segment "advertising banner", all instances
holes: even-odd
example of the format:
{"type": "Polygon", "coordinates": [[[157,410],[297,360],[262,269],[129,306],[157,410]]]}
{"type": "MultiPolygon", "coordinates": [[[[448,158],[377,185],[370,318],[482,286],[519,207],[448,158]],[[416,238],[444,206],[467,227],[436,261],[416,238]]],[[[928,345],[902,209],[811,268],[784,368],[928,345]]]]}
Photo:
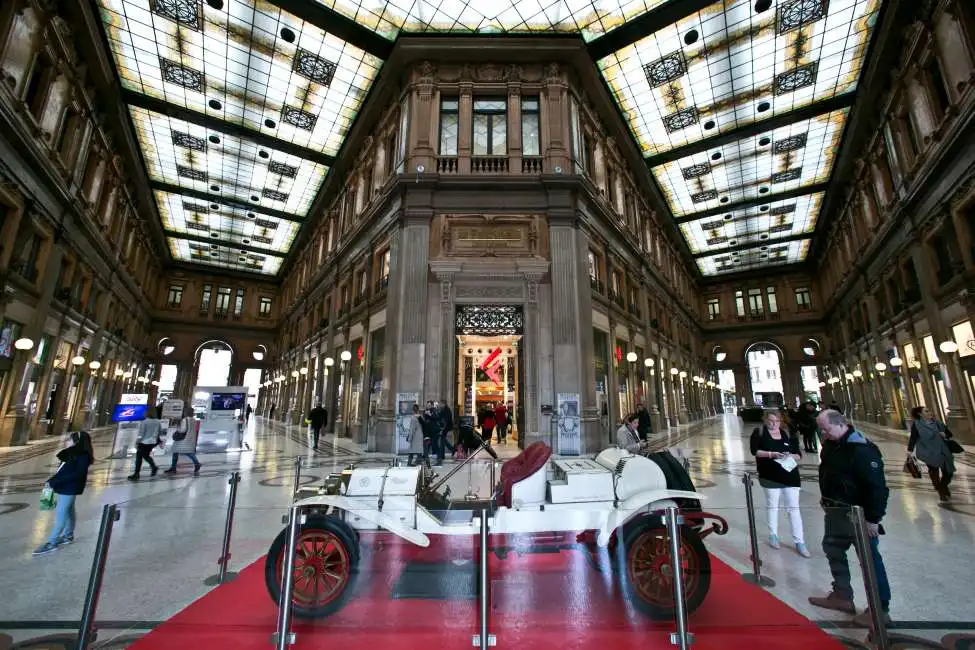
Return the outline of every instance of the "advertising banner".
{"type": "Polygon", "coordinates": [[[175,430],[182,416],[184,404],[183,400],[177,399],[168,399],[162,404],[160,417],[162,421],[163,428],[170,434],[175,430]]]}
{"type": "Polygon", "coordinates": [[[122,394],[120,398],[119,404],[124,405],[148,405],[148,394],[143,393],[141,394],[122,394]]]}
{"type": "Polygon", "coordinates": [[[557,453],[561,455],[579,455],[581,451],[581,435],[579,401],[579,394],[559,393],[557,397],[557,447],[557,453]]]}
{"type": "Polygon", "coordinates": [[[203,415],[199,430],[198,441],[198,448],[207,451],[222,451],[243,448],[242,434],[243,410],[246,406],[247,388],[239,386],[223,387],[196,386],[194,391],[192,404],[198,416],[203,415]]]}
{"type": "Polygon", "coordinates": [[[113,440],[111,458],[125,458],[130,454],[134,454],[140,425],[140,421],[124,421],[118,423],[113,440]]]}
{"type": "Polygon", "coordinates": [[[410,427],[410,419],[413,415],[413,406],[419,402],[419,393],[397,393],[396,427],[397,453],[403,454],[408,452],[410,445],[408,438],[410,427]]]}

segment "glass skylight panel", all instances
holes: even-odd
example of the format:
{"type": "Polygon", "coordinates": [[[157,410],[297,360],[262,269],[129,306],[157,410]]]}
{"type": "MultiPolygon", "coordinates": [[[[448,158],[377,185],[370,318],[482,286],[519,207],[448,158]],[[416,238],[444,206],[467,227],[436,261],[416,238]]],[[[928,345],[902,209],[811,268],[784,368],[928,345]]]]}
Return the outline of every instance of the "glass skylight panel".
{"type": "Polygon", "coordinates": [[[597,62],[645,156],[654,155],[829,98],[855,90],[881,0],[775,0],[767,10],[757,13],[754,0],[722,0],[597,62]]]}
{"type": "Polygon", "coordinates": [[[213,247],[203,243],[172,237],[167,237],[168,245],[174,260],[206,265],[238,271],[271,275],[277,274],[280,269],[283,258],[270,256],[252,252],[242,253],[238,250],[231,247],[221,246],[213,247]]]}
{"type": "MultiPolygon", "coordinates": [[[[814,231],[824,196],[824,192],[819,192],[751,207],[722,215],[710,216],[681,224],[680,228],[692,254],[715,253],[732,248],[753,244],[759,247],[775,245],[776,240],[804,234],[810,234],[814,231]]],[[[738,251],[739,256],[744,251],[738,251]]]]}
{"type": "Polygon", "coordinates": [[[260,131],[268,135],[330,155],[336,155],[381,64],[381,60],[261,0],[223,0],[220,10],[198,0],[98,0],[108,39],[123,87],[219,119],[260,131]]]}
{"type": "Polygon", "coordinates": [[[811,239],[803,240],[772,244],[764,251],[757,249],[751,249],[740,251],[738,255],[733,255],[729,252],[722,253],[697,259],[698,266],[703,276],[713,276],[775,266],[802,262],[806,257],[811,239]]]}
{"type": "Polygon", "coordinates": [[[301,217],[307,214],[322,185],[328,168],[323,165],[258,145],[252,142],[136,107],[129,108],[150,179],[223,197],[232,198],[258,208],[263,207],[281,211],[301,217]]]}
{"type": "Polygon", "coordinates": [[[294,241],[300,224],[275,218],[255,210],[251,211],[216,203],[209,203],[188,196],[166,192],[156,191],[155,196],[164,227],[168,234],[180,234],[204,238],[211,244],[220,245],[234,244],[286,254],[294,241]]]}
{"type": "Polygon", "coordinates": [[[578,32],[588,42],[641,15],[663,4],[668,0],[511,0],[392,0],[384,2],[364,2],[357,0],[316,0],[322,4],[389,39],[393,39],[401,32],[506,33],[578,32]]]}
{"type": "Polygon", "coordinates": [[[848,110],[842,109],[727,144],[717,146],[653,168],[653,174],[664,194],[672,214],[679,217],[746,200],[760,198],[827,181],[832,170],[834,158],[839,147],[848,110]]]}

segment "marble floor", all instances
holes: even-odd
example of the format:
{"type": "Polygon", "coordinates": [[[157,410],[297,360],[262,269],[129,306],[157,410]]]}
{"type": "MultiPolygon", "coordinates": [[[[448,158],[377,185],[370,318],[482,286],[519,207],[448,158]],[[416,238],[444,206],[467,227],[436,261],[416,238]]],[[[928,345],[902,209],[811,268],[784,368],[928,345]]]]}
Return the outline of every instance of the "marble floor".
{"type": "MultiPolygon", "coordinates": [[[[295,457],[303,457],[302,484],[315,483],[352,461],[377,456],[363,453],[353,441],[328,437],[317,454],[310,449],[306,430],[256,418],[247,425],[244,451],[201,455],[203,469],[196,478],[188,461],[175,476],[160,474],[133,484],[124,479],[131,472],[133,460],[106,460],[112,437],[110,429],[95,432],[97,462],[92,469],[88,489],[78,501],[76,543],[45,557],[31,558],[31,550],[45,539],[54,514],[38,510],[39,489],[57,466],[55,440],[0,452],[0,648],[32,638],[73,634],[77,631],[103,505],[117,503],[122,515],[114,530],[98,613],[101,642],[117,639],[115,648],[166,619],[213,588],[204,581],[217,572],[231,471],[241,472],[231,551],[231,569],[244,567],[263,555],[281,526],[293,485],[295,457]]],[[[891,499],[881,546],[892,585],[892,633],[937,642],[950,634],[975,634],[975,608],[970,600],[975,577],[975,454],[958,457],[952,504],[941,504],[929,483],[901,473],[907,433],[864,424],[861,428],[878,443],[885,456],[891,499]]],[[[655,437],[662,447],[674,447],[688,458],[697,487],[708,496],[704,509],[724,516],[732,527],[727,535],[707,539],[708,549],[736,570],[750,571],[750,551],[742,474],[754,466],[747,449],[750,430],[736,416],[728,415],[673,429],[655,437]]],[[[814,557],[804,560],[785,544],[776,552],[766,544],[764,497],[756,484],[755,493],[764,573],[776,582],[769,592],[852,645],[866,636],[844,616],[809,606],[807,596],[828,592],[830,577],[820,546],[822,520],[816,476],[816,456],[802,460],[803,483],[801,501],[805,535],[814,557]]],[[[456,474],[449,483],[455,499],[469,493],[487,494],[491,473],[489,463],[481,462],[456,474]]],[[[855,559],[851,551],[860,608],[866,603],[855,559]]],[[[789,540],[788,522],[781,516],[780,537],[789,540]]],[[[510,443],[502,458],[517,453],[510,443]]],[[[168,466],[168,455],[156,460],[168,466]]]]}

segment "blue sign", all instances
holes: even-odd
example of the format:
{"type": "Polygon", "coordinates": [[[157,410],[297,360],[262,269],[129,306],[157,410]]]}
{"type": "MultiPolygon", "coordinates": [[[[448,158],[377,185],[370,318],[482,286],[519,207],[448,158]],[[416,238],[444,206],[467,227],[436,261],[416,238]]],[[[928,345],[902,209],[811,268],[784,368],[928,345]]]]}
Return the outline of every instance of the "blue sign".
{"type": "Polygon", "coordinates": [[[143,404],[120,404],[115,406],[112,416],[112,422],[123,422],[140,421],[145,419],[147,409],[147,405],[143,404]]]}

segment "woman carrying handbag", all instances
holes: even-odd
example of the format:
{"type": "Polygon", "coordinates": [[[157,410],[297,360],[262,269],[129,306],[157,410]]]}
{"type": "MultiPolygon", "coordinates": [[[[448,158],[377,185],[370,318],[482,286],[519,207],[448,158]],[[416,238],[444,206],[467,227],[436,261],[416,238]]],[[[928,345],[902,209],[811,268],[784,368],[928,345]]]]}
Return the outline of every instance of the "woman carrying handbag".
{"type": "Polygon", "coordinates": [[[164,472],[168,474],[176,473],[179,456],[184,455],[194,463],[194,475],[198,475],[202,466],[196,455],[198,436],[198,429],[196,420],[191,416],[191,407],[185,405],[182,416],[173,435],[171,467],[164,472]]]}
{"type": "Polygon", "coordinates": [[[56,495],[56,505],[55,524],[47,541],[32,552],[34,556],[45,555],[54,551],[59,547],[73,542],[76,518],[75,505],[76,498],[83,493],[87,483],[88,470],[94,459],[92,443],[89,434],[83,430],[69,434],[66,447],[56,455],[61,464],[55,475],[48,480],[45,487],[51,489],[56,495]]]}
{"type": "Polygon", "coordinates": [[[942,502],[951,501],[951,493],[948,486],[952,479],[955,469],[952,453],[948,442],[953,436],[944,424],[936,420],[933,413],[925,407],[918,406],[912,410],[913,421],[908,446],[908,455],[918,459],[927,465],[929,476],[942,502]]]}

